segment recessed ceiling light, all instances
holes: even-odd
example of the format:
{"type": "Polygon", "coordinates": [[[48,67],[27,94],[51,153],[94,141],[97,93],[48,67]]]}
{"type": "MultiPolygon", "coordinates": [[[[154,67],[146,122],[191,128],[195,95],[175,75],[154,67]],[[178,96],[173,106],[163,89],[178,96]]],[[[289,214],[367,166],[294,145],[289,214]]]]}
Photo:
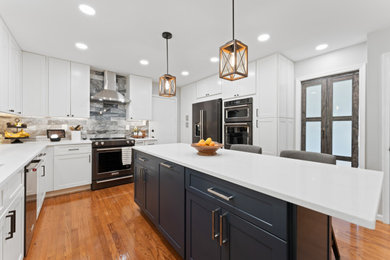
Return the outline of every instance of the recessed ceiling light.
{"type": "Polygon", "coordinates": [[[95,9],[88,5],[82,4],[80,5],[79,6],[79,10],[85,14],[91,16],[95,15],[96,13],[95,9]]]}
{"type": "Polygon", "coordinates": [[[189,74],[189,72],[187,71],[182,71],[181,74],[183,76],[188,76],[189,74]]]}
{"type": "Polygon", "coordinates": [[[257,41],[264,42],[265,42],[269,40],[270,39],[270,35],[268,34],[262,34],[260,35],[259,35],[257,39],[259,40],[257,41]]]}
{"type": "Polygon", "coordinates": [[[149,64],[149,61],[144,59],[143,59],[139,61],[141,65],[144,65],[145,66],[149,64]]]}
{"type": "Polygon", "coordinates": [[[210,61],[214,63],[218,62],[219,61],[218,57],[212,57],[211,59],[210,57],[210,61]]]}
{"type": "Polygon", "coordinates": [[[75,44],[76,48],[80,49],[81,50],[87,50],[88,48],[88,46],[86,44],[79,42],[75,44]]]}
{"type": "Polygon", "coordinates": [[[328,44],[324,43],[324,44],[317,45],[315,49],[318,51],[324,50],[328,48],[328,44]]]}

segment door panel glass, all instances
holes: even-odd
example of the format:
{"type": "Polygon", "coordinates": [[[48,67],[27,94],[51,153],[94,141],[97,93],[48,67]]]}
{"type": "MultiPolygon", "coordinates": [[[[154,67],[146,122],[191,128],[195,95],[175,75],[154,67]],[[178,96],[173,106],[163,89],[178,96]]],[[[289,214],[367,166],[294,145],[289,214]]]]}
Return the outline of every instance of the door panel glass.
{"type": "Polygon", "coordinates": [[[351,163],[352,162],[348,161],[337,160],[336,163],[336,165],[342,166],[351,167],[351,163]]]}
{"type": "Polygon", "coordinates": [[[249,109],[247,108],[242,108],[240,109],[227,109],[226,112],[226,117],[229,118],[245,118],[249,117],[249,109]]]}
{"type": "Polygon", "coordinates": [[[350,80],[339,81],[333,83],[333,116],[352,116],[352,79],[348,79],[350,80]]]}
{"type": "Polygon", "coordinates": [[[306,88],[306,117],[308,118],[317,117],[321,117],[321,85],[314,85],[316,86],[311,86],[306,88]]]}
{"type": "Polygon", "coordinates": [[[333,125],[332,136],[333,134],[332,143],[332,150],[333,150],[332,154],[335,155],[351,157],[352,143],[352,121],[333,121],[333,125]]]}
{"type": "Polygon", "coordinates": [[[316,152],[320,153],[321,151],[321,122],[306,122],[306,149],[304,150],[311,152],[316,152]]]}

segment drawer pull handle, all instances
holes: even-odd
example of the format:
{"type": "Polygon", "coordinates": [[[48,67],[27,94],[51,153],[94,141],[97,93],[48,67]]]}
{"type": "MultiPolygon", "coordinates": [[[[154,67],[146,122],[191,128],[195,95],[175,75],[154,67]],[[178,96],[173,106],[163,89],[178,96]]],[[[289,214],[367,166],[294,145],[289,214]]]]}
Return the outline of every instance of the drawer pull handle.
{"type": "Polygon", "coordinates": [[[212,194],[218,197],[227,201],[229,201],[233,199],[234,197],[233,195],[227,196],[218,192],[213,189],[215,189],[213,186],[212,188],[208,188],[207,191],[212,194]]]}
{"type": "Polygon", "coordinates": [[[220,208],[216,208],[218,209],[212,210],[211,214],[212,213],[211,215],[212,219],[212,240],[215,240],[215,237],[216,239],[219,235],[219,233],[215,234],[215,213],[216,213],[220,211],[220,208]]]}
{"type": "Polygon", "coordinates": [[[139,161],[145,162],[147,160],[143,158],[138,158],[139,161]]]}
{"type": "Polygon", "coordinates": [[[97,184],[109,182],[119,180],[131,178],[133,177],[133,175],[129,175],[129,176],[120,177],[108,179],[99,181],[96,181],[97,184]]]}
{"type": "Polygon", "coordinates": [[[78,151],[80,149],[78,148],[71,148],[73,149],[68,149],[68,151],[78,151]]]}
{"type": "Polygon", "coordinates": [[[220,215],[220,240],[219,242],[220,246],[221,246],[227,242],[227,239],[223,239],[223,221],[227,214],[228,213],[224,213],[226,214],[220,215]]]}
{"type": "Polygon", "coordinates": [[[9,236],[4,239],[7,240],[14,238],[13,237],[13,235],[16,231],[16,210],[11,210],[13,211],[9,211],[9,215],[6,215],[6,218],[11,218],[10,225],[11,225],[10,232],[8,232],[9,236]]]}
{"type": "Polygon", "coordinates": [[[170,169],[174,167],[170,165],[165,163],[160,163],[160,165],[164,167],[170,169]]]}

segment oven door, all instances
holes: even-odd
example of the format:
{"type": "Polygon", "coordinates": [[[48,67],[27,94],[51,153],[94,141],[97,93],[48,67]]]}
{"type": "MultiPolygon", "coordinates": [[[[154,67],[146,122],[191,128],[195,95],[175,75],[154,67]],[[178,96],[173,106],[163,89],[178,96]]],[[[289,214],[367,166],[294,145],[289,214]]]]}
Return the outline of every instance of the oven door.
{"type": "Polygon", "coordinates": [[[246,104],[242,105],[239,105],[235,106],[225,107],[225,123],[234,122],[248,122],[252,121],[252,105],[250,104],[246,104]]]}
{"type": "Polygon", "coordinates": [[[229,149],[232,144],[245,144],[252,145],[252,122],[245,122],[241,123],[231,123],[225,124],[225,131],[224,135],[225,139],[225,145],[224,143],[225,148],[229,149]]]}
{"type": "Polygon", "coordinates": [[[99,180],[114,177],[122,176],[131,174],[131,164],[125,165],[122,162],[122,147],[115,147],[113,148],[94,148],[93,151],[94,158],[93,165],[93,180],[99,180]]]}

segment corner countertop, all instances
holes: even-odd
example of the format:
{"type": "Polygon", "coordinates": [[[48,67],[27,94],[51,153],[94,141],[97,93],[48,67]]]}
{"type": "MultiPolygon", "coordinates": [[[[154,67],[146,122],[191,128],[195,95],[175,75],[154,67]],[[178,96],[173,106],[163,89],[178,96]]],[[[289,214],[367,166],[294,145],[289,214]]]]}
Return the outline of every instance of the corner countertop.
{"type": "Polygon", "coordinates": [[[165,144],[150,146],[138,146],[134,149],[221,179],[264,194],[331,216],[362,226],[373,229],[375,228],[376,218],[382,190],[383,172],[297,160],[264,155],[240,152],[223,149],[218,151],[217,156],[199,156],[194,148],[187,144],[165,144]]]}
{"type": "Polygon", "coordinates": [[[44,150],[47,146],[71,145],[84,144],[91,144],[91,140],[82,140],[78,141],[66,140],[61,141],[57,142],[44,141],[40,142],[26,142],[22,144],[0,144],[0,184],[6,181],[9,177],[23,169],[32,159],[44,150]]]}

